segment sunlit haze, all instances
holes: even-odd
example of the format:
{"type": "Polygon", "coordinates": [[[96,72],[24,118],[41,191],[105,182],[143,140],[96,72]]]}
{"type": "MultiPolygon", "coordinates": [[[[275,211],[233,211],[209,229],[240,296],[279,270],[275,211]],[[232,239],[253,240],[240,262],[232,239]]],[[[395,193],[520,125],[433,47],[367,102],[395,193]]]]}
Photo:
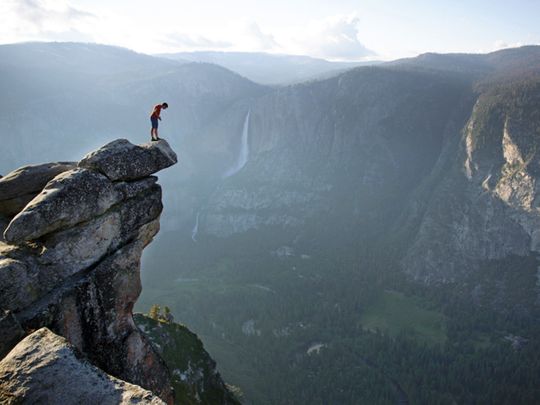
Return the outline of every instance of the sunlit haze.
{"type": "Polygon", "coordinates": [[[2,22],[0,29],[0,44],[27,41],[63,41],[94,42],[120,46],[146,53],[204,50],[239,51],[299,54],[335,60],[384,60],[417,55],[424,52],[486,52],[514,46],[540,43],[540,25],[536,22],[540,11],[540,3],[536,1],[524,1],[481,0],[454,2],[437,2],[425,0],[398,1],[308,0],[286,0],[258,1],[236,0],[223,1],[207,0],[190,1],[180,0],[162,0],[158,2],[134,0],[2,0],[0,7],[2,22]]]}

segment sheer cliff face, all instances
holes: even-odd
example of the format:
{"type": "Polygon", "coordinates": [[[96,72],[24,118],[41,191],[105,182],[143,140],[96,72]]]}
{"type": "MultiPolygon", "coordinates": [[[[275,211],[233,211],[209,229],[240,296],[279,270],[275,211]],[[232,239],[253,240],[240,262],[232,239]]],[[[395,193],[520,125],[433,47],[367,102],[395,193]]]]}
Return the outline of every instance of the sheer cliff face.
{"type": "MultiPolygon", "coordinates": [[[[11,202],[3,205],[3,239],[0,243],[0,305],[3,315],[0,321],[1,355],[5,355],[23,336],[43,326],[64,337],[95,366],[113,376],[152,391],[167,402],[172,402],[173,398],[168,370],[147,339],[136,327],[132,318],[132,308],[141,291],[140,274],[141,252],[159,230],[159,218],[162,210],[161,189],[151,174],[176,163],[176,156],[164,140],[136,147],[125,140],[117,140],[86,156],[80,163],[44,165],[24,168],[0,180],[0,199],[11,202]]],[[[2,387],[2,396],[8,388],[2,387]]]]}
{"type": "Polygon", "coordinates": [[[288,226],[303,226],[321,215],[362,221],[384,215],[379,209],[381,201],[390,202],[397,198],[402,199],[432,168],[448,136],[455,134],[471,94],[469,81],[459,77],[447,77],[430,73],[400,71],[378,68],[362,68],[333,79],[285,88],[256,100],[243,111],[244,116],[250,109],[249,140],[249,158],[245,167],[236,175],[225,180],[203,208],[201,219],[201,231],[221,237],[267,225],[288,226]]]}
{"type": "Polygon", "coordinates": [[[540,225],[539,194],[540,158],[538,154],[540,134],[540,116],[538,109],[540,98],[540,79],[533,77],[518,82],[500,84],[483,88],[473,109],[469,121],[463,131],[463,138],[454,164],[438,183],[426,203],[426,209],[415,239],[403,261],[404,268],[417,277],[428,280],[457,280],[476,267],[481,261],[502,259],[510,255],[524,256],[540,250],[540,225]]]}

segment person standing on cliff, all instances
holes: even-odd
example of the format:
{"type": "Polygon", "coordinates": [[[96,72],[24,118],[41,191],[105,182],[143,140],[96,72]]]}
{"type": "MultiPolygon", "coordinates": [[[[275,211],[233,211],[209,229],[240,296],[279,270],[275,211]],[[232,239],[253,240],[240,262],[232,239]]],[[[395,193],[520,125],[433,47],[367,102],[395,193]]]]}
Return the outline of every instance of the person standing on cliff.
{"type": "Polygon", "coordinates": [[[156,141],[160,140],[159,136],[158,135],[158,123],[161,119],[160,114],[162,109],[165,110],[168,108],[168,104],[165,101],[164,103],[155,105],[151,114],[150,118],[152,127],[151,128],[151,139],[152,141],[156,141]]]}

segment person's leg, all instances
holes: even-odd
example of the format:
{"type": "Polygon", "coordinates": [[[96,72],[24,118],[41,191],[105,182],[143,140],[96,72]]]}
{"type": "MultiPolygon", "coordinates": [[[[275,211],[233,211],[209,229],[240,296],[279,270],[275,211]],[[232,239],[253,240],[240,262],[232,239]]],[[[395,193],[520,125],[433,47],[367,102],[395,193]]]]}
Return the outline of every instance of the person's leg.
{"type": "Polygon", "coordinates": [[[153,141],[158,139],[157,133],[158,123],[156,118],[151,118],[152,125],[151,136],[151,140],[153,141]]]}

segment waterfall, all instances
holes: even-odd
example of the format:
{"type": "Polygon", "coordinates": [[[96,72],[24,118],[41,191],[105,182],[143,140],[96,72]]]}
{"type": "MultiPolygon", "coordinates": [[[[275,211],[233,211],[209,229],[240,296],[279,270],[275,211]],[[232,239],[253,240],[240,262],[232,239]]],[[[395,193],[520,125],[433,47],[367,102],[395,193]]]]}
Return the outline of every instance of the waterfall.
{"type": "Polygon", "coordinates": [[[200,212],[198,212],[196,216],[196,219],[195,224],[192,230],[192,235],[191,237],[194,242],[198,242],[196,238],[199,230],[199,218],[200,212]]]}
{"type": "Polygon", "coordinates": [[[229,177],[237,173],[244,167],[248,160],[249,156],[249,147],[248,140],[249,132],[250,110],[248,110],[244,123],[243,128],[241,142],[241,146],[239,155],[235,164],[224,173],[222,177],[225,178],[229,177]]]}

